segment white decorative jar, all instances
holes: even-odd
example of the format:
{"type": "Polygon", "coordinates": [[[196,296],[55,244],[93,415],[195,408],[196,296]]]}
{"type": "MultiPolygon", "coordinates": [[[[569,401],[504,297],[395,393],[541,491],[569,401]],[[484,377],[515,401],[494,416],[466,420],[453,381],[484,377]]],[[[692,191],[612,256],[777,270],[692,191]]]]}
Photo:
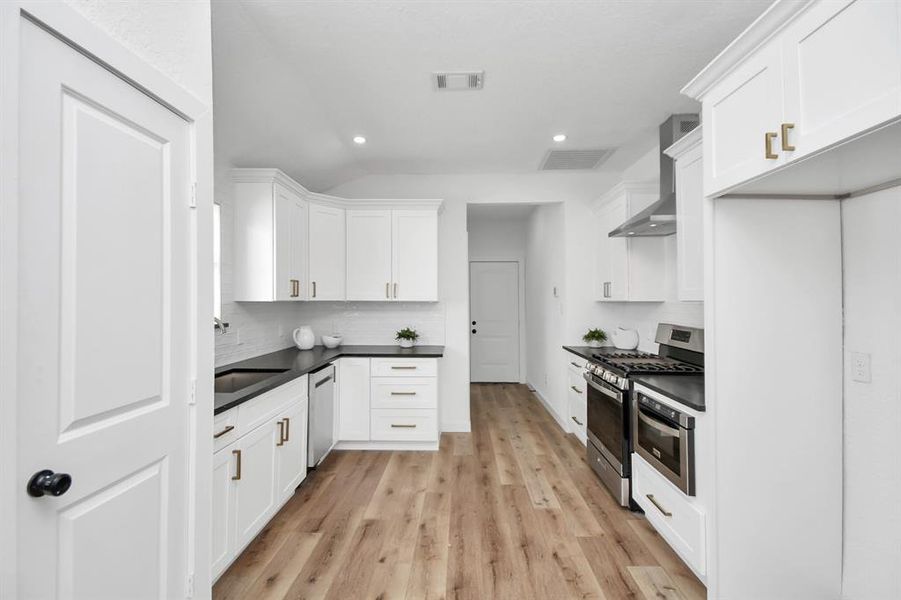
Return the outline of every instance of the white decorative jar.
{"type": "Polygon", "coordinates": [[[399,346],[403,348],[411,348],[414,346],[415,342],[414,340],[406,339],[400,339],[399,342],[399,346]]]}
{"type": "Polygon", "coordinates": [[[637,348],[639,344],[639,335],[637,331],[633,329],[629,329],[618,327],[613,336],[613,343],[617,349],[629,350],[633,350],[637,348]]]}
{"type": "Polygon", "coordinates": [[[294,330],[293,337],[294,342],[297,348],[301,350],[308,350],[313,348],[315,344],[315,336],[310,326],[305,325],[294,330]]]}

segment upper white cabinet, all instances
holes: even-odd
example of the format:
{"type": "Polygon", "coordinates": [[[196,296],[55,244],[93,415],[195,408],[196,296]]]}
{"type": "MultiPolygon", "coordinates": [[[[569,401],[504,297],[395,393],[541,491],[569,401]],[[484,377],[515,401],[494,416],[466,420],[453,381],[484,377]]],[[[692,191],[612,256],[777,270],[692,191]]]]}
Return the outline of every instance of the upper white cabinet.
{"type": "MultiPolygon", "coordinates": [[[[780,192],[804,194],[807,180],[795,178],[799,185],[782,188],[751,187],[744,185],[798,163],[800,159],[835,147],[901,117],[901,0],[820,0],[808,3],[777,2],[683,89],[683,93],[703,102],[705,181],[705,195],[712,196],[738,190],[750,193],[780,192]]],[[[825,162],[809,179],[809,193],[823,193],[821,174],[843,167],[842,161],[825,162]]],[[[869,160],[856,165],[856,171],[871,171],[876,179],[869,181],[865,175],[851,179],[871,184],[897,174],[900,168],[886,176],[869,160]]],[[[887,149],[901,141],[901,133],[885,144],[887,149]]],[[[876,153],[886,161],[893,161],[887,151],[876,153]]]]}
{"type": "Polygon", "coordinates": [[[437,223],[438,215],[437,209],[348,209],[347,217],[347,300],[415,301],[437,301],[438,239],[437,223]]]}
{"type": "Polygon", "coordinates": [[[232,175],[235,190],[234,257],[235,268],[234,299],[238,301],[438,301],[438,216],[441,200],[348,200],[309,192],[277,169],[234,169],[232,175]]]}
{"type": "Polygon", "coordinates": [[[702,128],[698,127],[664,151],[675,160],[677,244],[677,293],[679,301],[704,301],[704,284],[703,175],[702,128]]]}
{"type": "Polygon", "coordinates": [[[278,182],[235,181],[235,200],[234,261],[235,267],[234,300],[239,301],[294,301],[302,299],[306,282],[307,254],[307,232],[308,204],[297,192],[278,182]]]}
{"type": "Polygon", "coordinates": [[[656,184],[624,182],[614,188],[598,200],[596,207],[598,236],[596,254],[595,299],[602,301],[663,301],[665,296],[665,247],[661,237],[611,238],[607,234],[621,225],[629,218],[659,198],[659,191],[656,184]]]}
{"type": "Polygon", "coordinates": [[[308,299],[323,301],[339,301],[346,299],[346,244],[345,231],[346,225],[345,210],[342,208],[311,203],[309,209],[309,270],[308,299]]]}

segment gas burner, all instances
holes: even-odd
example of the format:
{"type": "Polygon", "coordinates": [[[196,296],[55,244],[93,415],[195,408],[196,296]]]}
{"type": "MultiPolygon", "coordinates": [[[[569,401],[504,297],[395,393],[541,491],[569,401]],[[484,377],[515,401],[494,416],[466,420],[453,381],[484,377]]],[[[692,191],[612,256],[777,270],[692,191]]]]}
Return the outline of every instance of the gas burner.
{"type": "Polygon", "coordinates": [[[647,353],[630,354],[622,353],[613,353],[608,355],[596,354],[592,358],[601,365],[618,371],[626,375],[643,373],[680,374],[703,374],[703,367],[647,353]]]}

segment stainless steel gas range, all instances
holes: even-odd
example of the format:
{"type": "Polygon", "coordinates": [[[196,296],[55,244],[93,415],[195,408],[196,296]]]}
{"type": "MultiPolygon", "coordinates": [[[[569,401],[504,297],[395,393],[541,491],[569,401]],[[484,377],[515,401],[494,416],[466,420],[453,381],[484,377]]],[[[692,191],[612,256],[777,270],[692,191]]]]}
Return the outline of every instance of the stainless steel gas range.
{"type": "Polygon", "coordinates": [[[584,376],[588,384],[587,403],[587,451],[588,461],[601,480],[622,506],[630,506],[631,496],[630,482],[631,468],[630,454],[633,450],[632,431],[632,383],[628,376],[638,374],[703,374],[703,330],[667,324],[659,324],[655,341],[659,344],[659,355],[633,350],[600,349],[589,358],[584,376]]]}

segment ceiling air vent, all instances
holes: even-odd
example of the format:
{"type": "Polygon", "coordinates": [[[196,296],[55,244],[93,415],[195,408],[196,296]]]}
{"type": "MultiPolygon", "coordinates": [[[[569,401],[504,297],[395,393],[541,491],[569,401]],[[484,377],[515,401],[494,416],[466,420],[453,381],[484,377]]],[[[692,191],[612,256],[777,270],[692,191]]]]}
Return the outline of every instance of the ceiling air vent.
{"type": "Polygon", "coordinates": [[[433,80],[436,90],[441,91],[474,90],[478,90],[483,88],[484,78],[484,71],[474,71],[472,72],[441,72],[433,73],[433,80]]]}
{"type": "Polygon", "coordinates": [[[590,149],[586,150],[550,150],[545,157],[538,170],[575,170],[594,169],[604,162],[614,151],[614,149],[590,149]]]}

